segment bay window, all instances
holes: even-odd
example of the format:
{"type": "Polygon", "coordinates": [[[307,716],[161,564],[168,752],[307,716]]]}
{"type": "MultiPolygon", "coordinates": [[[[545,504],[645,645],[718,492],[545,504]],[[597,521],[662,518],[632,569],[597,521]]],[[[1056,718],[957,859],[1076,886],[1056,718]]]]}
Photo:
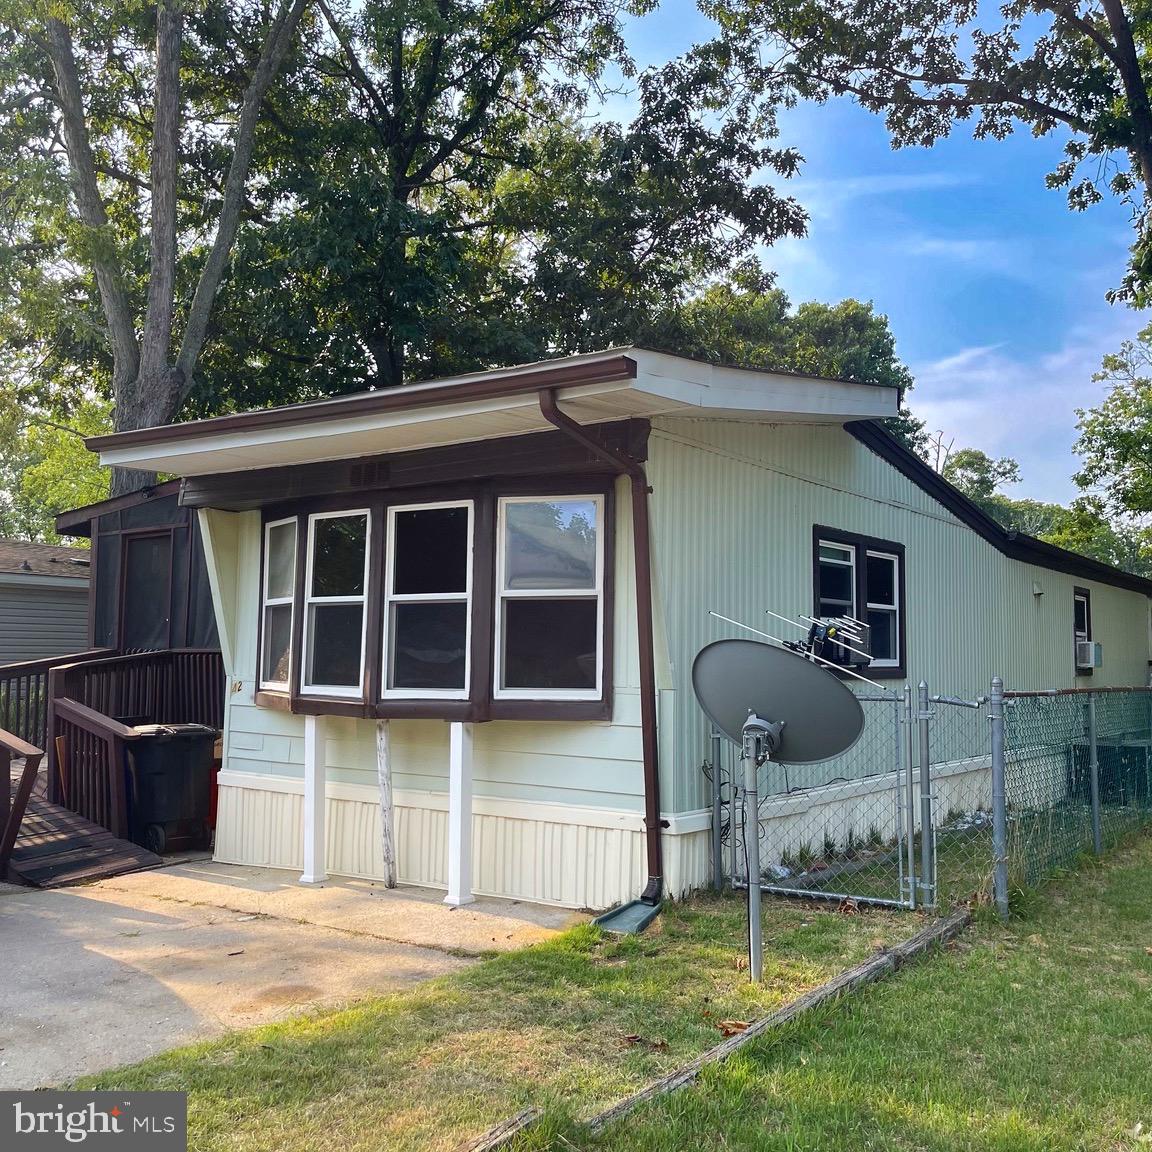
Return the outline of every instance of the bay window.
{"type": "Polygon", "coordinates": [[[287,710],[369,717],[465,719],[602,719],[611,716],[611,479],[587,476],[571,495],[551,480],[492,482],[370,493],[355,510],[339,508],[336,501],[270,508],[263,532],[258,703],[287,710]]]}
{"type": "Polygon", "coordinates": [[[603,560],[600,528],[604,498],[597,496],[541,498],[506,497],[499,501],[497,532],[497,624],[495,692],[496,698],[575,699],[598,697],[602,675],[601,637],[603,560]]]}
{"type": "Polygon", "coordinates": [[[305,622],[302,693],[358,697],[363,691],[368,565],[369,512],[365,510],[310,515],[304,609],[305,622]]]}

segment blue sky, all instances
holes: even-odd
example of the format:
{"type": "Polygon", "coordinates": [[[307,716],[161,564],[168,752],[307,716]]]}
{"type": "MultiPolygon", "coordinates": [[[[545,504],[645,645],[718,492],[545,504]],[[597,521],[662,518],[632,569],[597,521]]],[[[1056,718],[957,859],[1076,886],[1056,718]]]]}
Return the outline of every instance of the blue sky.
{"type": "MultiPolygon", "coordinates": [[[[949,441],[1018,459],[1024,478],[1008,495],[1066,502],[1075,496],[1075,408],[1097,404],[1106,390],[1090,380],[1103,355],[1140,330],[1142,315],[1108,303],[1103,296],[1123,275],[1131,229],[1126,208],[1111,200],[1083,214],[1069,211],[1062,191],[1048,191],[1043,178],[1059,158],[1063,138],[1034,139],[1024,131],[1003,142],[973,140],[963,129],[932,149],[892,150],[881,119],[845,100],[820,106],[805,105],[784,113],[780,143],[796,147],[806,159],[800,178],[780,184],[805,206],[810,216],[808,237],[778,243],[763,255],[793,300],[867,299],[890,318],[900,355],[917,378],[910,405],[949,441]]],[[[629,25],[629,45],[640,64],[660,63],[707,35],[709,26],[689,0],[667,0],[657,12],[629,25]]]]}

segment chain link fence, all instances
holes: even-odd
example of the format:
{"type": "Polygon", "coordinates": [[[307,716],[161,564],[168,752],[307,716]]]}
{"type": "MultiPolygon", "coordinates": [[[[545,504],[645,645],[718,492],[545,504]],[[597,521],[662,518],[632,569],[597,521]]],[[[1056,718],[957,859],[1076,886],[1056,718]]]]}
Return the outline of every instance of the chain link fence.
{"type": "MultiPolygon", "coordinates": [[[[819,764],[791,765],[770,761],[758,770],[761,890],[782,895],[945,911],[962,904],[994,901],[1005,914],[1010,890],[1031,887],[1090,852],[1100,853],[1152,818],[1152,689],[1110,689],[1004,693],[997,679],[986,696],[931,694],[927,686],[860,696],[866,722],[863,736],[847,754],[819,764]]],[[[704,769],[713,782],[713,860],[715,885],[748,886],[746,844],[751,828],[742,793],[743,765],[739,748],[715,733],[704,769]]]]}
{"type": "Polygon", "coordinates": [[[1004,882],[1011,889],[1031,888],[1056,871],[1073,866],[1088,853],[1099,855],[1152,818],[1152,694],[1146,689],[1104,689],[1032,693],[1005,693],[1004,718],[1006,824],[1004,882]]]}

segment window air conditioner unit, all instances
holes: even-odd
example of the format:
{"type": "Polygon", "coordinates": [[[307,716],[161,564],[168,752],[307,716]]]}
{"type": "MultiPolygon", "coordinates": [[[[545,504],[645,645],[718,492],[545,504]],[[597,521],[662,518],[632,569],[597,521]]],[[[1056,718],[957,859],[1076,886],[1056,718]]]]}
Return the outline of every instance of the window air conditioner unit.
{"type": "Polygon", "coordinates": [[[1077,641],[1075,646],[1076,654],[1076,669],[1094,669],[1102,667],[1102,647],[1100,643],[1089,641],[1077,641]]]}

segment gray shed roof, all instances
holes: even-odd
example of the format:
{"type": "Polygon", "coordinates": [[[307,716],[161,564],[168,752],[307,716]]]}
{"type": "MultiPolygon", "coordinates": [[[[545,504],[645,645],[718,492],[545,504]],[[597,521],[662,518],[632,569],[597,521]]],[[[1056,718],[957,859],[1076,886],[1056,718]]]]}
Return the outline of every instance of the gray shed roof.
{"type": "Polygon", "coordinates": [[[0,573],[22,576],[38,576],[87,581],[89,574],[89,564],[90,552],[86,549],[13,540],[0,539],[0,573]]]}

